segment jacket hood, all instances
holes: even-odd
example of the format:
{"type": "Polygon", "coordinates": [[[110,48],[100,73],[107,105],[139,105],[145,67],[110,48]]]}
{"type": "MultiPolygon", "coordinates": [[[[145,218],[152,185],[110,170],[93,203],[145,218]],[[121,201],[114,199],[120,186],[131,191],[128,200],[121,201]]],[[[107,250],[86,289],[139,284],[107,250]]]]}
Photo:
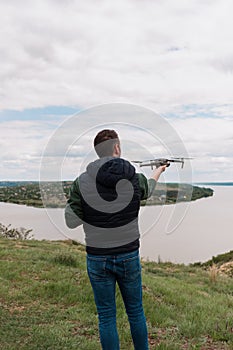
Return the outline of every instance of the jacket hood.
{"type": "Polygon", "coordinates": [[[135,169],[133,165],[125,159],[113,157],[104,157],[90,163],[87,167],[87,173],[98,182],[102,185],[109,187],[115,187],[118,181],[124,179],[130,180],[135,174],[135,169]]]}

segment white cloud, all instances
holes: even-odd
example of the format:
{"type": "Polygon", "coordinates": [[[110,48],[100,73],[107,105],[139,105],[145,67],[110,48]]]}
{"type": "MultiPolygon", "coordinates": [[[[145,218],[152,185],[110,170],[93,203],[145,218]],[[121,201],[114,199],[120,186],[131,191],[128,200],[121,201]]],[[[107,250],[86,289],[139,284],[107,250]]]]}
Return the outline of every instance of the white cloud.
{"type": "Polygon", "coordinates": [[[228,103],[232,101],[233,82],[232,75],[232,40],[231,35],[233,28],[231,16],[233,5],[230,0],[219,1],[215,0],[209,1],[194,0],[186,1],[145,1],[121,0],[116,2],[89,0],[85,1],[62,1],[42,0],[38,2],[24,1],[19,2],[13,1],[0,3],[2,31],[0,51],[1,55],[0,81],[1,108],[25,108],[49,105],[75,105],[88,106],[98,103],[118,101],[125,101],[162,109],[166,105],[194,103],[228,103]]]}
{"type": "Polygon", "coordinates": [[[232,181],[233,177],[233,119],[218,117],[220,118],[212,117],[207,118],[201,117],[191,117],[182,119],[178,118],[171,121],[172,124],[181,137],[190,156],[195,158],[192,160],[193,176],[195,181],[232,181]]]}
{"type": "MultiPolygon", "coordinates": [[[[0,18],[1,22],[0,45],[1,64],[0,69],[0,109],[14,109],[23,110],[27,108],[49,106],[70,106],[87,107],[102,103],[115,102],[127,102],[148,107],[168,115],[168,119],[180,134],[189,153],[196,158],[193,162],[197,178],[209,180],[211,172],[218,179],[232,180],[232,165],[233,76],[232,19],[233,3],[229,0],[193,0],[185,1],[161,0],[155,1],[121,0],[113,2],[105,0],[89,0],[83,1],[67,0],[61,1],[49,0],[33,1],[25,0],[19,1],[0,2],[0,18]]],[[[17,176],[25,179],[37,176],[40,155],[52,131],[51,127],[44,121],[16,121],[1,123],[0,135],[1,157],[0,172],[7,178],[13,178],[15,174],[14,169],[19,169],[17,176]]],[[[70,160],[77,150],[81,155],[82,147],[74,145],[70,152],[70,160]]],[[[58,144],[54,149],[54,155],[58,156],[62,149],[58,144]]],[[[155,153],[164,151],[157,146],[155,153]]],[[[141,149],[139,155],[144,156],[141,149]]]]}
{"type": "MultiPolygon", "coordinates": [[[[193,173],[193,181],[232,181],[233,175],[233,120],[226,117],[186,117],[180,118],[179,116],[168,119],[172,129],[180,136],[174,140],[183,143],[189,156],[194,158],[191,162],[193,173]]],[[[45,147],[49,140],[53,140],[53,132],[60,123],[60,118],[58,122],[53,121],[53,129],[50,121],[6,121],[0,123],[0,145],[1,149],[0,160],[0,169],[1,179],[18,179],[23,180],[38,179],[41,159],[45,147]]],[[[74,179],[80,171],[80,166],[84,166],[88,161],[93,159],[92,141],[96,133],[102,126],[97,126],[81,136],[79,133],[83,128],[84,119],[81,118],[77,123],[81,129],[71,129],[67,123],[50,146],[48,154],[48,164],[51,169],[61,165],[59,172],[64,179],[74,179]]],[[[129,124],[128,126],[121,122],[118,126],[109,124],[111,128],[114,127],[119,133],[122,143],[123,156],[130,160],[142,160],[163,157],[176,156],[182,156],[185,154],[174,154],[175,150],[172,146],[173,141],[168,138],[164,145],[159,138],[154,138],[157,134],[156,129],[144,130],[129,124]]],[[[176,173],[180,168],[172,164],[165,175],[166,181],[176,181],[177,177],[176,173]]],[[[141,168],[149,176],[151,169],[141,168]]],[[[186,170],[189,162],[187,160],[184,170],[186,170]]]]}
{"type": "Polygon", "coordinates": [[[1,149],[0,158],[0,169],[1,179],[17,179],[26,180],[37,179],[42,154],[45,146],[51,134],[51,126],[46,122],[43,123],[39,121],[9,121],[7,122],[0,122],[0,129],[1,149]]]}

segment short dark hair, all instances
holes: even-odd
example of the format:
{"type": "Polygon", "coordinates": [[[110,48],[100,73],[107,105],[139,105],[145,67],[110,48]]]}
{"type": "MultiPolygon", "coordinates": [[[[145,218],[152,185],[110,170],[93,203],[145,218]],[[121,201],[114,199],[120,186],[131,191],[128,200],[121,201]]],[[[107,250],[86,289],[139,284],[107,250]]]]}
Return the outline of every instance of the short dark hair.
{"type": "Polygon", "coordinates": [[[94,141],[94,147],[96,152],[99,157],[112,156],[113,152],[114,145],[119,142],[119,138],[117,132],[114,130],[113,130],[106,129],[102,130],[95,136],[94,141]]]}

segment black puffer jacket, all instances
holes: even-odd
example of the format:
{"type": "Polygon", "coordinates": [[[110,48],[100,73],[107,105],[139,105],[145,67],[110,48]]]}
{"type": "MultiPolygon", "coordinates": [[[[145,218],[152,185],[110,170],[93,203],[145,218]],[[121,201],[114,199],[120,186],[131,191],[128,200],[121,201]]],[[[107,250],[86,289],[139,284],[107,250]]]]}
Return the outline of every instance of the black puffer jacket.
{"type": "Polygon", "coordinates": [[[83,211],[83,225],[86,237],[86,245],[90,247],[107,249],[115,247],[115,248],[123,246],[139,240],[138,218],[138,214],[140,206],[141,193],[137,174],[135,172],[135,168],[127,161],[121,158],[105,157],[88,164],[86,172],[79,177],[79,186],[81,194],[81,198],[83,211]]]}

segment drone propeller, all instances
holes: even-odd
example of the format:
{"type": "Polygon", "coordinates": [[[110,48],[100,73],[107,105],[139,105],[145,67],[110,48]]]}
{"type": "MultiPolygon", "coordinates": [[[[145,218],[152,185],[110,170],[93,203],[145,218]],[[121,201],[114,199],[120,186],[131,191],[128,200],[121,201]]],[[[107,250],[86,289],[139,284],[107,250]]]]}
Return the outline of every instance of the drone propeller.
{"type": "Polygon", "coordinates": [[[180,158],[180,160],[191,159],[195,159],[192,157],[172,157],[170,158],[179,160],[180,158]]]}

